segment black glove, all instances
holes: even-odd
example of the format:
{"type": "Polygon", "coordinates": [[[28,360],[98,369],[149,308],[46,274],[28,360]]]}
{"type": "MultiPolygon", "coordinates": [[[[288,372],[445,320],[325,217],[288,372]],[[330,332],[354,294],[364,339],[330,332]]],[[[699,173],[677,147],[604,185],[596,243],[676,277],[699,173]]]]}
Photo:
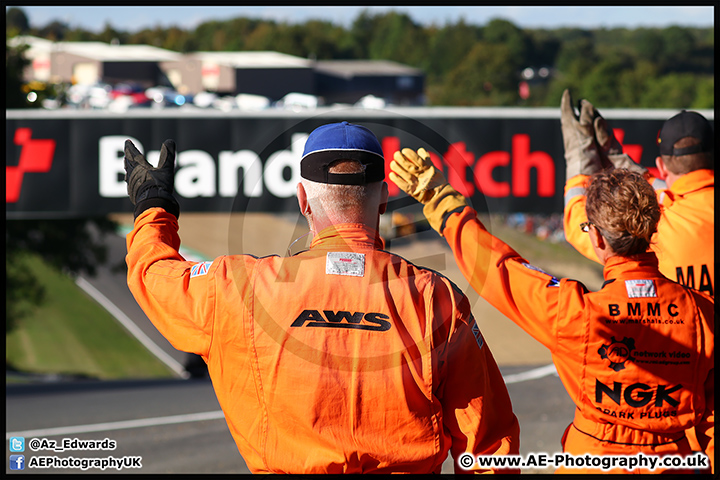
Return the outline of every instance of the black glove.
{"type": "Polygon", "coordinates": [[[135,218],[148,208],[155,207],[161,207],[176,217],[179,217],[179,205],[173,195],[174,187],[175,145],[174,140],[167,140],[163,143],[157,168],[153,167],[144,157],[130,140],[126,140],[124,149],[125,155],[124,161],[126,174],[125,179],[130,200],[135,205],[134,214],[135,218]]]}

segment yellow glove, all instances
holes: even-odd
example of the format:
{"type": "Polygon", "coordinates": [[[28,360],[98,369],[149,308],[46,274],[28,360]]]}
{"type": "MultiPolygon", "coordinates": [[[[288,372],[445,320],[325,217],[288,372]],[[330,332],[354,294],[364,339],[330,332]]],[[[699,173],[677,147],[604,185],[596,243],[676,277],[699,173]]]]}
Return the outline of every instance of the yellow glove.
{"type": "Polygon", "coordinates": [[[423,212],[431,227],[442,235],[441,231],[445,217],[450,212],[456,209],[467,205],[465,198],[450,186],[442,172],[434,166],[427,151],[422,147],[416,152],[409,148],[405,148],[396,152],[390,165],[391,171],[388,176],[398,187],[424,205],[423,212]]]}

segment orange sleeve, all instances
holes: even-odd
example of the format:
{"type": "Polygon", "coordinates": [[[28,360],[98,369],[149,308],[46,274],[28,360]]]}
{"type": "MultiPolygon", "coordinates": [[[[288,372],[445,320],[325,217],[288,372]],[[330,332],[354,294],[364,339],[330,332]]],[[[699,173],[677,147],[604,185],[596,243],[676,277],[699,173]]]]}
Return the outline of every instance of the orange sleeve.
{"type": "Polygon", "coordinates": [[[478,293],[492,305],[537,340],[552,351],[556,348],[557,339],[556,335],[558,318],[560,311],[559,281],[553,276],[530,264],[509,246],[489,233],[478,219],[475,211],[469,207],[447,217],[443,233],[463,274],[478,293]]]}
{"type": "Polygon", "coordinates": [[[594,251],[588,234],[582,231],[579,227],[581,223],[587,221],[587,217],[585,209],[586,203],[585,191],[587,186],[588,176],[578,175],[571,178],[566,182],[565,189],[564,204],[565,202],[563,221],[565,238],[579,253],[592,260],[600,263],[594,251]]]}
{"type": "MultiPolygon", "coordinates": [[[[460,317],[451,327],[450,337],[445,345],[442,357],[444,361],[441,367],[441,399],[445,429],[450,433],[452,440],[450,449],[454,462],[455,474],[470,473],[459,466],[458,459],[464,453],[469,453],[476,457],[480,455],[519,455],[519,423],[513,412],[509,393],[489,347],[485,342],[470,311],[469,301],[463,294],[459,304],[460,317]]],[[[520,470],[477,470],[477,464],[471,473],[520,473],[520,470]]]]}
{"type": "Polygon", "coordinates": [[[212,273],[218,262],[193,269],[198,263],[185,260],[178,251],[180,245],[177,218],[161,208],[151,208],[139,215],[135,221],[134,229],[127,235],[127,246],[128,286],[135,299],[154,325],[173,346],[179,350],[206,356],[210,346],[215,292],[212,273]],[[201,275],[192,275],[198,273],[207,272],[201,275]]]}

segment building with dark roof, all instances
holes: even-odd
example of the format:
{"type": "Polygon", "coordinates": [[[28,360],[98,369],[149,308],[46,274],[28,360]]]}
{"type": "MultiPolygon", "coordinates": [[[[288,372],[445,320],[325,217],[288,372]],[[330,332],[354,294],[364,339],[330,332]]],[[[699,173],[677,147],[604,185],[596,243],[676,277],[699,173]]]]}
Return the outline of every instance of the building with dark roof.
{"type": "Polygon", "coordinates": [[[317,61],[271,51],[215,52],[196,52],[184,54],[147,45],[121,45],[98,42],[54,42],[36,37],[18,36],[8,40],[8,45],[27,44],[30,48],[25,52],[32,63],[25,73],[25,81],[62,82],[83,84],[133,82],[146,88],[159,85],[172,86],[182,94],[195,94],[204,91],[230,95],[247,94],[263,96],[277,102],[290,92],[318,96],[324,104],[342,103],[354,104],[366,96],[381,97],[388,105],[424,105],[424,74],[421,70],[391,61],[379,60],[335,60],[317,61]]]}
{"type": "Polygon", "coordinates": [[[324,99],[326,103],[355,103],[363,97],[369,95],[385,99],[387,103],[398,105],[421,105],[425,104],[424,95],[424,74],[421,70],[391,61],[381,60],[333,60],[329,61],[318,61],[314,63],[316,90],[324,99]]]}
{"type": "Polygon", "coordinates": [[[55,42],[31,36],[20,36],[9,39],[8,44],[15,45],[23,43],[29,46],[26,55],[31,61],[31,65],[25,73],[26,79],[48,82],[62,82],[90,84],[101,82],[107,83],[134,82],[148,86],[169,83],[165,76],[166,64],[180,61],[183,57],[181,53],[146,45],[118,45],[99,42],[55,42]]]}
{"type": "Polygon", "coordinates": [[[181,74],[182,81],[193,93],[203,90],[233,94],[246,94],[261,95],[275,101],[292,92],[315,95],[315,79],[311,61],[303,58],[272,51],[245,51],[241,52],[200,52],[190,53],[185,56],[184,64],[178,67],[186,69],[189,64],[196,65],[192,70],[195,74],[191,75],[181,74]]]}

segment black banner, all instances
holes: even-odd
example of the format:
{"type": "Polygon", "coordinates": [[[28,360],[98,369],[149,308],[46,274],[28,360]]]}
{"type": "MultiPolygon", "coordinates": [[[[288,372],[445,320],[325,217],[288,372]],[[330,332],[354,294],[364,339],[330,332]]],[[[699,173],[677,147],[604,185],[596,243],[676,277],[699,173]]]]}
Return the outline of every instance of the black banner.
{"type": "MultiPolygon", "coordinates": [[[[293,212],[298,208],[295,195],[299,174],[299,161],[308,133],[322,124],[346,120],[367,126],[380,138],[388,165],[396,149],[426,147],[454,187],[469,198],[479,211],[549,213],[562,212],[565,167],[558,109],[401,108],[384,111],[374,111],[351,108],[327,108],[307,113],[272,111],[229,114],[214,112],[140,110],[121,114],[88,111],[6,111],[6,218],[45,218],[82,217],[133,210],[125,190],[123,163],[123,144],[129,137],[153,164],[165,139],[175,139],[178,153],[175,186],[182,212],[237,212],[242,211],[293,212]]],[[[628,155],[643,165],[653,169],[658,151],[654,141],[663,122],[677,111],[611,111],[602,111],[628,155]]],[[[390,181],[391,209],[410,204],[390,181]]],[[[712,122],[713,111],[701,111],[712,122]]]]}

